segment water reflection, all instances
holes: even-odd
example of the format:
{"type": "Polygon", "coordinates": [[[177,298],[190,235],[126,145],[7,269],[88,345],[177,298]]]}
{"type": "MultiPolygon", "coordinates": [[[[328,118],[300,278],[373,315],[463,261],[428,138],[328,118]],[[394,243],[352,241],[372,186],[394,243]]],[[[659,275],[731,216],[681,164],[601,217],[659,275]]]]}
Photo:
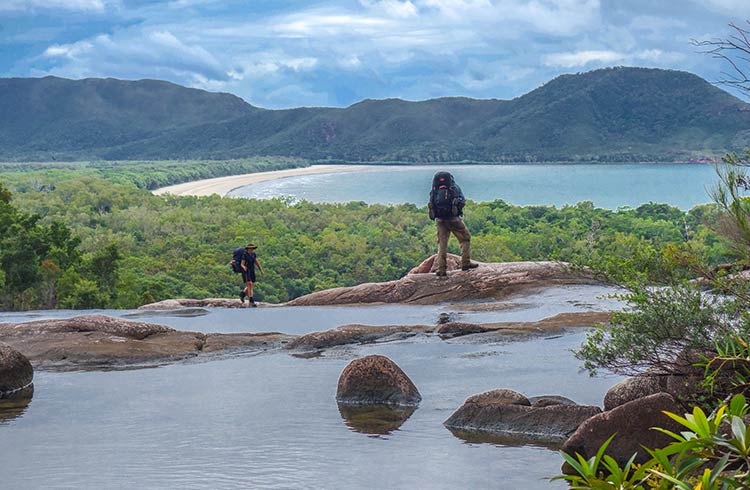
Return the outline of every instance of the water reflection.
{"type": "Polygon", "coordinates": [[[0,425],[6,424],[13,420],[21,417],[26,411],[31,401],[34,390],[33,384],[14,394],[13,397],[9,398],[0,399],[0,425]]]}
{"type": "Polygon", "coordinates": [[[543,436],[518,433],[507,433],[503,434],[497,433],[494,434],[481,432],[466,431],[448,428],[453,435],[467,443],[476,444],[491,444],[499,446],[534,446],[549,449],[556,451],[560,449],[565,441],[543,436]]]}
{"type": "Polygon", "coordinates": [[[417,407],[412,407],[385,405],[349,405],[338,403],[339,411],[346,425],[354,431],[370,435],[387,435],[400,428],[403,424],[415,411],[417,407]]]}

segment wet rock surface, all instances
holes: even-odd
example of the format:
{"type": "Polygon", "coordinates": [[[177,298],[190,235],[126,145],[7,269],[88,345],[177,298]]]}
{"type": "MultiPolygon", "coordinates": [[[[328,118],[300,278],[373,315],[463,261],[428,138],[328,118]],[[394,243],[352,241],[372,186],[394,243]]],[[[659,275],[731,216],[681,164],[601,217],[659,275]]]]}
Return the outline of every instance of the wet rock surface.
{"type": "Polygon", "coordinates": [[[163,325],[131,321],[100,315],[86,315],[67,319],[41,320],[22,323],[0,323],[0,341],[5,342],[22,353],[36,366],[55,369],[84,368],[115,368],[136,365],[169,363],[210,353],[267,350],[280,347],[292,337],[277,333],[229,334],[204,334],[196,332],[179,331],[163,325]]]}
{"type": "Polygon", "coordinates": [[[355,360],[348,364],[341,374],[338,383],[336,399],[339,404],[354,405],[380,405],[417,406],[421,400],[421,395],[412,381],[394,362],[385,356],[377,355],[370,355],[355,360]]]}
{"type": "Polygon", "coordinates": [[[651,428],[659,427],[678,433],[682,429],[679,424],[663,414],[663,410],[682,415],[682,407],[668,393],[658,393],[631,401],[622,405],[594,416],[584,422],[563,445],[562,450],[571,455],[580,454],[587,459],[595,455],[600,446],[612,435],[616,435],[605,452],[622,465],[637,452],[636,463],[643,463],[650,457],[643,447],[654,449],[661,448],[669,444],[673,439],[666,435],[651,428]]]}
{"type": "Polygon", "coordinates": [[[31,364],[27,358],[21,353],[10,345],[0,342],[0,399],[30,397],[29,391],[33,392],[32,384],[33,380],[33,369],[31,364]]]}
{"type": "MultiPolygon", "coordinates": [[[[478,433],[489,434],[500,437],[508,437],[539,444],[562,443],[586,420],[602,411],[598,407],[578,405],[574,403],[538,403],[533,406],[529,399],[519,393],[509,390],[502,389],[487,392],[468,398],[462,406],[445,421],[444,425],[458,436],[465,439],[467,433],[478,433]]],[[[553,397],[547,396],[548,401],[553,397]]]]}
{"type": "Polygon", "coordinates": [[[297,298],[286,304],[291,306],[312,305],[362,304],[379,302],[388,303],[438,304],[443,302],[485,299],[497,299],[526,289],[565,284],[598,284],[590,275],[574,270],[564,262],[538,262],[479,263],[479,268],[468,271],[449,271],[447,277],[438,277],[433,274],[410,274],[401,279],[387,282],[362,284],[357,286],[336,288],[317,292],[297,298]]]}

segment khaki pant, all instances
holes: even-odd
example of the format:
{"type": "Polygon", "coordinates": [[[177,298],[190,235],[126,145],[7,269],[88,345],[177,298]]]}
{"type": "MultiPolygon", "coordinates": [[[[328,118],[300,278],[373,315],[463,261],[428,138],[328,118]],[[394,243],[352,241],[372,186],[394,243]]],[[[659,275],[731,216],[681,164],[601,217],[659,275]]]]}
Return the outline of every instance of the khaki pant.
{"type": "Polygon", "coordinates": [[[462,267],[470,264],[470,242],[471,236],[468,229],[460,217],[446,219],[436,219],[437,229],[438,248],[437,267],[438,272],[446,272],[447,250],[448,241],[451,233],[453,233],[459,242],[461,250],[461,263],[462,267]]]}

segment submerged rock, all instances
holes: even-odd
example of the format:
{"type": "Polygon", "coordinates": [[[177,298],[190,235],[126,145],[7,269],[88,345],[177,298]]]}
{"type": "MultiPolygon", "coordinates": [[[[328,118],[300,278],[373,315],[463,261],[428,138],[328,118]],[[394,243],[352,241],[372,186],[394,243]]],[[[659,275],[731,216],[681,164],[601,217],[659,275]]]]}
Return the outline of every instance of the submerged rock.
{"type": "Polygon", "coordinates": [[[626,463],[633,454],[638,453],[635,463],[642,463],[649,459],[649,454],[642,448],[658,449],[667,445],[674,440],[662,432],[652,429],[658,427],[679,433],[681,426],[662,412],[667,411],[682,415],[682,408],[668,393],[658,393],[631,401],[611,410],[600,413],[585,421],[563,445],[562,450],[571,455],[580,454],[587,459],[595,455],[599,448],[611,435],[616,434],[605,452],[621,464],[626,463]]]}
{"type": "Polygon", "coordinates": [[[465,439],[465,433],[480,433],[515,439],[525,443],[530,442],[540,444],[561,443],[587,419],[601,412],[598,407],[566,403],[538,404],[532,406],[531,401],[519,393],[509,390],[494,390],[467,398],[466,402],[443,424],[458,436],[465,439]]]}
{"type": "Polygon", "coordinates": [[[266,350],[280,347],[292,337],[277,333],[209,334],[181,331],[162,325],[131,321],[102,315],[87,315],[65,319],[40,320],[22,323],[0,323],[0,341],[4,341],[22,353],[35,365],[50,368],[113,368],[156,363],[160,364],[177,361],[209,353],[236,351],[266,350]]]}
{"type": "Polygon", "coordinates": [[[0,342],[0,399],[9,398],[28,398],[33,392],[33,369],[31,364],[25,356],[9,345],[0,342]]]}
{"type": "Polygon", "coordinates": [[[395,303],[437,304],[442,302],[481,299],[497,299],[512,293],[525,289],[564,284],[598,283],[589,274],[574,270],[567,264],[559,262],[537,262],[480,263],[478,268],[468,271],[450,271],[447,277],[438,277],[433,274],[410,274],[401,279],[382,283],[367,283],[356,286],[336,288],[317,292],[297,298],[286,304],[291,306],[314,305],[328,305],[384,302],[395,303]]]}
{"type": "Polygon", "coordinates": [[[339,378],[336,399],[340,404],[355,405],[383,405],[416,406],[421,400],[421,395],[412,381],[393,361],[383,355],[370,355],[352,361],[343,371],[339,378]]]}

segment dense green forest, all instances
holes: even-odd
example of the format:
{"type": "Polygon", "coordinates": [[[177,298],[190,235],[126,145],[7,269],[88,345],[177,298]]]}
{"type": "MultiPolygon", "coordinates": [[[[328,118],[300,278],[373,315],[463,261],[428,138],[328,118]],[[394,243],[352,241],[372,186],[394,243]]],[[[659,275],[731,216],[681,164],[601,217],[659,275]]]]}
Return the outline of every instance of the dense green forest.
{"type": "MultiPolygon", "coordinates": [[[[337,204],[202,197],[155,196],[142,185],[164,170],[162,164],[144,163],[139,171],[136,164],[114,166],[107,178],[91,167],[45,169],[43,165],[33,171],[0,173],[0,181],[5,187],[1,219],[2,309],[53,307],[79,308],[100,307],[131,308],[150,301],[181,297],[236,297],[241,281],[228,267],[232,249],[251,241],[259,245],[258,255],[266,273],[258,284],[256,296],[262,301],[281,302],[316,290],[371,281],[396,280],[435,251],[435,228],[424,208],[408,204],[393,206],[360,203],[337,204]],[[15,272],[22,263],[23,273],[15,272]]],[[[473,256],[480,261],[561,259],[581,264],[594,264],[606,270],[626,264],[654,279],[664,274],[663,259],[677,246],[689,246],[711,264],[726,260],[730,252],[708,225],[717,222],[718,209],[711,205],[699,206],[687,212],[662,204],[645,204],[636,209],[604,210],[586,202],[560,208],[545,206],[515,206],[499,201],[467,204],[465,221],[473,234],[473,256]]]]}
{"type": "Polygon", "coordinates": [[[561,76],[528,93],[510,100],[451,97],[414,102],[395,99],[362,101],[345,108],[304,108],[269,110],[253,107],[234,95],[212,93],[154,80],[126,81],[111,79],[68,80],[54,77],[0,80],[0,159],[21,161],[52,160],[235,159],[266,155],[303,158],[320,162],[616,162],[679,161],[721,156],[728,150],[738,150],[750,144],[750,106],[696,75],[681,71],[619,67],[561,76]]]}
{"type": "Polygon", "coordinates": [[[212,161],[210,165],[202,161],[114,161],[68,162],[6,163],[0,163],[0,177],[12,182],[17,191],[24,192],[35,190],[53,190],[56,181],[86,176],[103,178],[114,183],[133,184],[142,189],[150,190],[181,183],[210,178],[258,172],[304,167],[310,165],[303,160],[292,158],[279,158],[255,157],[238,160],[212,161]]]}

